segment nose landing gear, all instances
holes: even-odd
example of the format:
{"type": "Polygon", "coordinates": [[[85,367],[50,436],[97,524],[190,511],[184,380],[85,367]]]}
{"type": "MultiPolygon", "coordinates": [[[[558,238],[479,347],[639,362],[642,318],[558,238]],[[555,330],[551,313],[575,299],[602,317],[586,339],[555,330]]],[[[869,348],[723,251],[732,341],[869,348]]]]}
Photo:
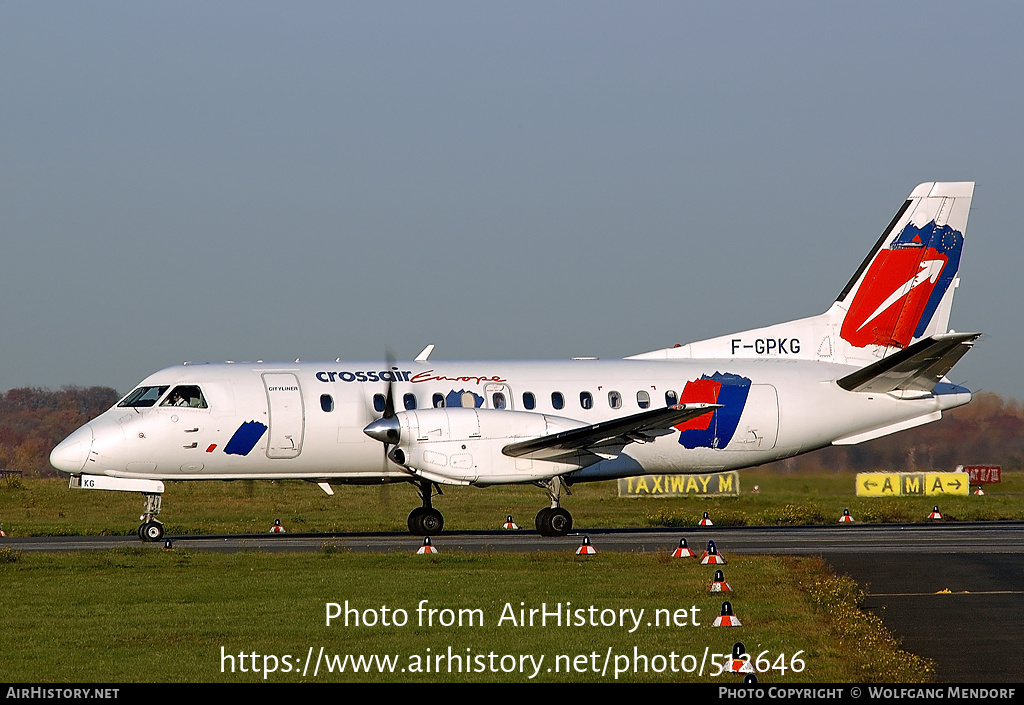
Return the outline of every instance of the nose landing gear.
{"type": "Polygon", "coordinates": [[[410,514],[407,522],[410,533],[417,536],[423,536],[436,535],[442,531],[444,523],[443,514],[432,507],[431,500],[436,487],[438,495],[442,493],[435,483],[423,480],[419,485],[419,494],[422,502],[422,506],[413,510],[410,514]]]}
{"type": "Polygon", "coordinates": [[[161,540],[164,535],[164,529],[162,523],[155,520],[155,516],[159,514],[162,502],[162,496],[159,494],[144,493],[145,507],[144,513],[140,518],[143,522],[138,529],[137,533],[140,539],[144,542],[156,542],[161,540]]]}

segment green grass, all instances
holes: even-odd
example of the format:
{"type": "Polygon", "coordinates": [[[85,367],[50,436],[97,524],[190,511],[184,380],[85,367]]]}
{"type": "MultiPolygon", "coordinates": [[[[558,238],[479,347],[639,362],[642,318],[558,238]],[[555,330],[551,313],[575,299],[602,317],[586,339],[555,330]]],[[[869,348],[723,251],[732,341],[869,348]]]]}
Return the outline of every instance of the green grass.
{"type": "MultiPolygon", "coordinates": [[[[705,510],[718,525],[834,523],[847,507],[858,522],[925,522],[933,505],[938,504],[946,520],[979,520],[1024,519],[1024,475],[1006,472],[1002,484],[988,487],[986,497],[856,498],[853,475],[832,473],[784,475],[755,469],[740,472],[742,494],[736,498],[618,498],[615,482],[578,484],[563,501],[580,529],[696,525],[705,510]],[[760,485],[760,494],[749,493],[754,484],[760,485]]],[[[412,486],[406,484],[369,487],[339,485],[333,498],[306,482],[168,482],[161,518],[169,534],[261,533],[268,531],[275,518],[280,518],[290,532],[362,531],[405,531],[408,512],[420,503],[412,486]]],[[[0,523],[8,534],[23,536],[68,535],[130,535],[135,532],[143,505],[139,494],[68,489],[65,481],[50,479],[25,479],[14,481],[0,480],[0,523]]],[[[488,488],[448,488],[433,504],[443,512],[448,530],[497,529],[510,513],[521,526],[532,529],[535,514],[546,502],[545,492],[533,486],[504,486],[488,488]]]]}
{"type": "Polygon", "coordinates": [[[756,657],[764,651],[772,663],[790,665],[797,652],[805,667],[801,673],[776,670],[761,675],[762,682],[907,681],[929,676],[929,664],[898,650],[878,621],[856,609],[857,590],[848,579],[835,578],[820,560],[735,556],[725,568],[742,628],[712,628],[722,600],[706,592],[714,568],[654,554],[602,554],[588,558],[557,554],[445,554],[430,556],[352,554],[329,549],[316,554],[218,554],[138,547],[99,553],[39,555],[0,550],[0,580],[6,598],[0,602],[0,678],[8,682],[251,682],[263,680],[263,673],[241,672],[240,654],[256,654],[259,670],[277,656],[279,672],[268,674],[267,681],[522,682],[530,674],[491,672],[489,664],[502,665],[501,656],[544,656],[536,682],[612,682],[616,663],[627,668],[618,681],[662,681],[737,682],[737,676],[710,677],[711,659],[706,660],[704,675],[673,672],[653,657],[676,658],[677,667],[698,668],[706,652],[727,654],[737,639],[756,657]],[[498,625],[507,602],[513,609],[571,604],[574,609],[646,610],[636,632],[615,626],[498,625]],[[318,655],[321,646],[328,655],[397,655],[396,674],[319,672],[300,673],[310,647],[318,655]],[[409,615],[406,626],[325,625],[326,602],[346,603],[361,610],[402,609],[409,615]],[[484,626],[419,626],[416,609],[422,600],[435,609],[480,609],[484,626]],[[448,673],[444,660],[439,674],[434,660],[430,673],[403,672],[425,656],[447,655],[449,646],[455,655],[482,655],[487,671],[448,673]],[[694,613],[701,626],[646,626],[657,609],[694,613]],[[633,673],[633,650],[648,657],[649,673],[633,673]],[[606,674],[599,672],[610,648],[612,655],[606,674]],[[284,673],[284,655],[291,656],[292,673],[284,673]],[[221,654],[235,655],[235,673],[221,654]],[[585,670],[565,673],[567,663],[585,670]]]}

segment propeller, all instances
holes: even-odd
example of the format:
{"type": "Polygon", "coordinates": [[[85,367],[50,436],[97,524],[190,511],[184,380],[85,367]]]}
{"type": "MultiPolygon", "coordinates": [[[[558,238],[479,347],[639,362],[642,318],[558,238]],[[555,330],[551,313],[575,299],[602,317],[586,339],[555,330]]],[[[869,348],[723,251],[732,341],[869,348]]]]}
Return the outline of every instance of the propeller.
{"type": "Polygon", "coordinates": [[[396,415],[394,401],[394,356],[389,349],[386,354],[386,360],[388,375],[383,416],[370,423],[363,429],[366,435],[384,444],[384,464],[385,468],[389,458],[400,465],[404,464],[405,458],[404,452],[398,448],[392,450],[390,446],[395,446],[401,441],[401,424],[396,415]]]}

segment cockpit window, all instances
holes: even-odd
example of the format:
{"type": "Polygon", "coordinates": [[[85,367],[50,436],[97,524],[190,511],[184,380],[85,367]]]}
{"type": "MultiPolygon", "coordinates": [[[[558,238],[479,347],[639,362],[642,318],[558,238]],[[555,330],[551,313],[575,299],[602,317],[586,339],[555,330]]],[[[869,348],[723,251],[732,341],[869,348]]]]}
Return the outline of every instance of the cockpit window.
{"type": "Polygon", "coordinates": [[[167,390],[169,385],[162,386],[150,386],[137,388],[118,404],[119,407],[152,407],[157,401],[167,390]]]}
{"type": "Polygon", "coordinates": [[[207,409],[207,403],[199,387],[194,385],[178,385],[172,391],[161,404],[162,407],[169,406],[197,408],[207,409]]]}

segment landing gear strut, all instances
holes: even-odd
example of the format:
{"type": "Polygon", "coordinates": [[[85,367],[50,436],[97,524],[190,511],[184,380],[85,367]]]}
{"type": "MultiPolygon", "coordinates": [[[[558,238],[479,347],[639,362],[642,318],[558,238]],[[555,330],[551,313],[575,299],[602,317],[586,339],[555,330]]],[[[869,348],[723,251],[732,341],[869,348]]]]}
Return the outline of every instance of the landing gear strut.
{"type": "Polygon", "coordinates": [[[421,536],[436,535],[442,531],[444,523],[443,516],[438,510],[433,508],[431,502],[435,487],[438,495],[442,494],[440,488],[434,483],[425,480],[418,483],[422,506],[413,510],[408,517],[408,529],[414,535],[421,536]]]}
{"type": "Polygon", "coordinates": [[[164,534],[163,524],[155,520],[155,516],[159,514],[162,502],[162,494],[144,493],[145,503],[144,514],[139,518],[144,522],[138,529],[137,533],[140,539],[144,542],[158,542],[163,538],[164,534]]]}
{"type": "Polygon", "coordinates": [[[539,511],[535,521],[536,530],[543,536],[566,536],[572,528],[573,521],[570,513],[565,509],[560,507],[560,496],[563,486],[559,477],[554,477],[542,486],[547,489],[551,505],[539,511]]]}

